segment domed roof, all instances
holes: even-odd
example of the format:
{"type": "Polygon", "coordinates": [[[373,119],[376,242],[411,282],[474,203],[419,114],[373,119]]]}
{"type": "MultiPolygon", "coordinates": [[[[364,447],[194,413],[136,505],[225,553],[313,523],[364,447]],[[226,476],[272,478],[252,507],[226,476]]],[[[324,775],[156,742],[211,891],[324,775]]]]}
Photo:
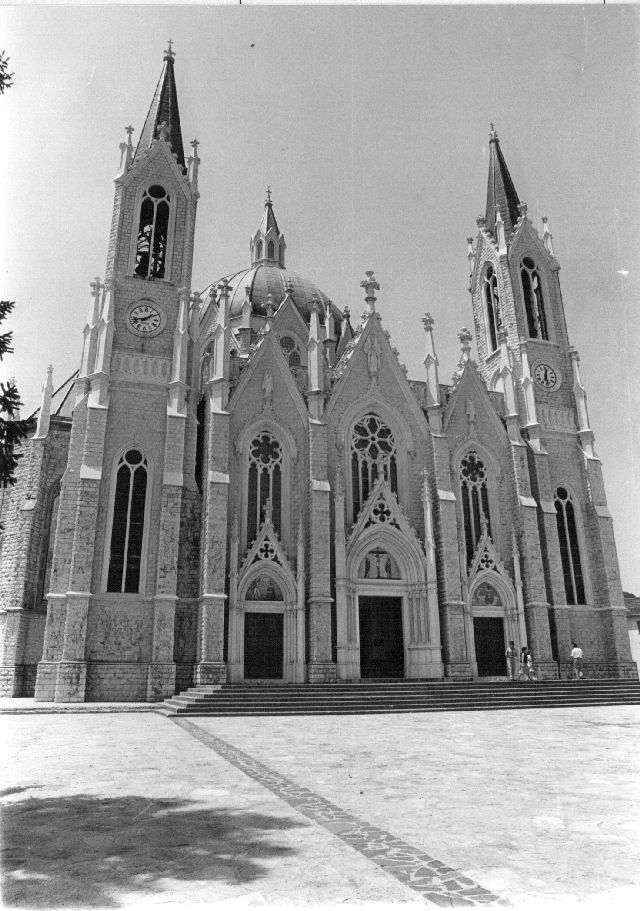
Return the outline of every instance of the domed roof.
{"type": "MultiPolygon", "coordinates": [[[[274,214],[270,188],[268,188],[262,222],[250,241],[251,265],[247,268],[223,278],[230,284],[229,312],[232,319],[242,315],[242,308],[248,294],[252,314],[266,318],[270,294],[274,313],[279,308],[288,292],[304,321],[309,323],[314,296],[319,301],[320,320],[324,322],[324,311],[330,300],[316,285],[296,272],[285,268],[285,253],[286,243],[283,235],[280,231],[274,214]]],[[[337,307],[331,303],[335,324],[342,322],[342,315],[337,307]]],[[[217,297],[217,281],[212,285],[211,298],[217,297]]]]}
{"type": "Polygon", "coordinates": [[[330,302],[335,319],[340,321],[342,316],[339,310],[315,284],[294,271],[282,267],[272,262],[260,262],[249,268],[225,277],[231,286],[230,297],[230,317],[239,317],[248,291],[253,313],[263,316],[267,316],[268,294],[272,295],[274,313],[280,305],[289,291],[298,310],[305,321],[309,323],[313,297],[319,300],[321,315],[330,302]]]}

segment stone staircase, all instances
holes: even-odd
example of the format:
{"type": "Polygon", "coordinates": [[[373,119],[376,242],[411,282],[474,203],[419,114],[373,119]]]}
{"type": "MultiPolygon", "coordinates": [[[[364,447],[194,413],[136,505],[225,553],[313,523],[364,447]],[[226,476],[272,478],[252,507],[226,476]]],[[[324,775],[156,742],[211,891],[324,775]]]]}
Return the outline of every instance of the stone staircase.
{"type": "Polygon", "coordinates": [[[289,685],[270,683],[195,687],[168,699],[157,708],[167,715],[211,716],[247,716],[324,715],[491,710],[632,704],[640,706],[640,682],[636,680],[610,679],[580,681],[500,682],[463,681],[459,682],[389,681],[381,680],[352,683],[289,685]]]}

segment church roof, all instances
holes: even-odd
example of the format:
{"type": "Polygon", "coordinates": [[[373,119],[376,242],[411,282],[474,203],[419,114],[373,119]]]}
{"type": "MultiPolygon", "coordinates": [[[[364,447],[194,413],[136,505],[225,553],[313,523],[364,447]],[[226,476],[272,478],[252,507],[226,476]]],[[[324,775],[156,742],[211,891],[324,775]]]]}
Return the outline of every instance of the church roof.
{"type": "Polygon", "coordinates": [[[313,298],[317,297],[323,313],[325,305],[330,304],[336,321],[342,321],[342,315],[336,305],[330,302],[329,297],[313,283],[296,272],[282,267],[274,263],[260,262],[240,271],[225,277],[231,286],[230,297],[230,315],[235,318],[241,314],[243,305],[248,292],[252,307],[252,312],[261,316],[267,316],[268,295],[271,294],[274,310],[278,308],[289,290],[298,311],[308,324],[310,319],[313,298]]]}
{"type": "Polygon", "coordinates": [[[490,136],[490,153],[486,211],[485,217],[487,230],[493,233],[495,229],[496,213],[496,206],[499,208],[504,225],[506,235],[512,234],[519,218],[519,213],[518,209],[520,201],[500,147],[498,135],[492,124],[490,136]]]}
{"type": "Polygon", "coordinates": [[[164,56],[164,65],[146,118],[141,132],[135,155],[149,148],[153,140],[159,138],[159,128],[163,123],[167,126],[166,137],[177,160],[178,165],[185,171],[185,160],[174,71],[174,54],[169,40],[169,47],[164,56]]]}

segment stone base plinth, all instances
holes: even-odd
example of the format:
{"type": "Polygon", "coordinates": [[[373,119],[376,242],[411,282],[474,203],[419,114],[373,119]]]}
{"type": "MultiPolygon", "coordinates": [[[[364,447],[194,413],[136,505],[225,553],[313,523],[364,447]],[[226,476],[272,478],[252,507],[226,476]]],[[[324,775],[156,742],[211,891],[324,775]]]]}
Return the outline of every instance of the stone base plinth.
{"type": "Polygon", "coordinates": [[[11,697],[32,697],[34,694],[37,666],[36,664],[17,664],[15,665],[6,665],[0,666],[0,696],[11,697]]]}
{"type": "Polygon", "coordinates": [[[445,662],[444,667],[444,671],[445,679],[452,679],[469,680],[473,678],[471,666],[469,662],[445,662]]]}
{"type": "Polygon", "coordinates": [[[226,662],[201,662],[196,668],[195,681],[196,685],[202,685],[221,684],[226,683],[227,677],[226,662]]]}
{"type": "MultiPolygon", "coordinates": [[[[583,673],[585,679],[622,679],[639,680],[638,665],[634,662],[611,662],[604,660],[600,661],[596,660],[583,660],[583,673]]],[[[573,679],[573,661],[561,661],[559,665],[559,674],[561,679],[573,679]]]]}
{"type": "Polygon", "coordinates": [[[326,663],[310,663],[308,666],[308,683],[331,683],[336,682],[336,665],[331,661],[326,663]]]}
{"type": "Polygon", "coordinates": [[[59,661],[57,671],[54,702],[85,702],[85,693],[87,670],[86,661],[59,661]]]}
{"type": "Polygon", "coordinates": [[[175,694],[176,667],[174,662],[164,664],[154,663],[149,665],[147,680],[147,702],[156,702],[161,701],[175,694]]]}

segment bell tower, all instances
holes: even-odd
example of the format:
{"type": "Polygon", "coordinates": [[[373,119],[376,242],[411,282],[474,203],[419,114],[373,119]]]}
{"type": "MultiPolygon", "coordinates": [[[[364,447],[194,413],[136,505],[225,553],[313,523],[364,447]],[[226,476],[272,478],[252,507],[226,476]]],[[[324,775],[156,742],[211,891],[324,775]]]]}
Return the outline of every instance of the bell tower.
{"type": "Polygon", "coordinates": [[[529,220],[527,206],[518,196],[492,123],[489,141],[490,148],[486,211],[479,219],[476,243],[469,237],[470,283],[479,368],[489,390],[503,393],[506,424],[513,449],[517,491],[520,508],[520,553],[527,542],[523,568],[529,604],[527,619],[530,644],[540,660],[566,660],[573,640],[588,642],[597,630],[603,660],[611,660],[619,670],[628,659],[628,637],[624,636],[624,607],[611,517],[607,508],[601,465],[596,453],[579,366],[579,355],[569,340],[559,277],[560,270],[546,216],[542,218],[540,234],[529,220]]]}
{"type": "Polygon", "coordinates": [[[133,127],[127,127],[115,183],[115,198],[104,281],[93,281],[74,407],[68,463],[62,481],[43,657],[38,669],[35,699],[65,701],[117,699],[121,686],[140,700],[156,701],[174,692],[173,634],[178,580],[178,551],[183,497],[194,487],[195,417],[190,392],[194,385],[194,339],[197,335],[198,302],[190,293],[198,182],[197,141],[192,142],[193,155],[185,160],[174,71],[174,54],[169,41],[160,77],[135,150],[132,143],[133,127]],[[116,641],[125,629],[126,646],[116,641]]]}

